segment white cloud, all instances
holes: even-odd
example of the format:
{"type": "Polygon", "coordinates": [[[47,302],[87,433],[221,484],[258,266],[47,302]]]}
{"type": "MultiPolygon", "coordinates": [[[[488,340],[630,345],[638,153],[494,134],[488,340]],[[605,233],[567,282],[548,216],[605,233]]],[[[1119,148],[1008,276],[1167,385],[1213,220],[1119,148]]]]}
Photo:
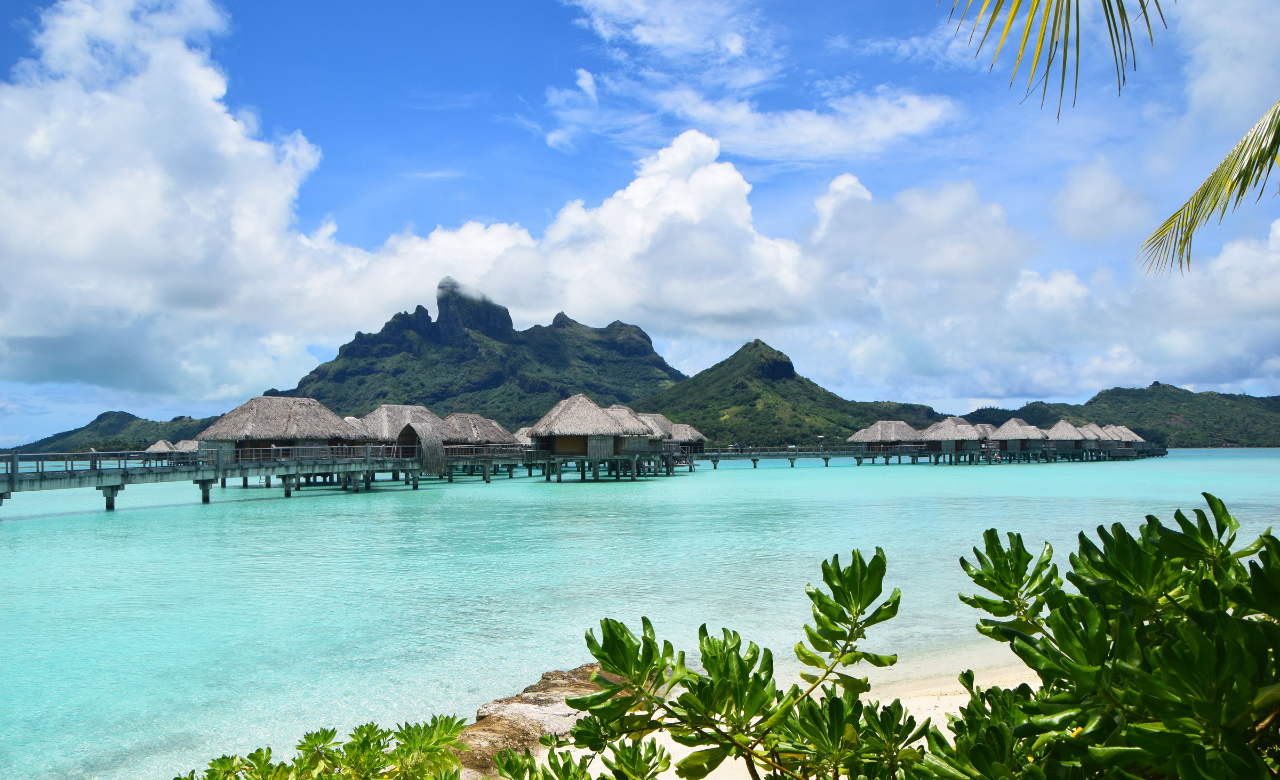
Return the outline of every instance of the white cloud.
{"type": "Polygon", "coordinates": [[[583,86],[584,70],[578,70],[581,94],[554,87],[547,90],[547,104],[559,125],[545,135],[549,145],[568,150],[582,132],[611,135],[635,147],[654,140],[653,130],[667,138],[662,124],[651,119],[668,119],[719,138],[730,153],[759,159],[788,162],[853,159],[877,153],[894,141],[932,131],[953,112],[949,98],[887,89],[851,92],[851,78],[822,79],[815,87],[825,96],[820,104],[804,108],[761,110],[754,96],[776,85],[785,61],[771,26],[752,5],[726,0],[703,3],[673,2],[669,0],[577,0],[587,15],[582,22],[615,49],[619,69],[606,77],[612,99],[609,106],[598,106],[595,75],[587,74],[590,86],[583,86]],[[640,131],[636,116],[650,117],[640,131]]]}
{"type": "Polygon", "coordinates": [[[1152,210],[1150,200],[1145,194],[1125,184],[1106,157],[1099,154],[1092,163],[1076,167],[1068,172],[1066,184],[1053,200],[1054,215],[1060,227],[1073,239],[1093,243],[1103,242],[1131,231],[1148,228],[1152,220],[1152,210]]]}
{"type": "Polygon", "coordinates": [[[1276,84],[1280,82],[1280,49],[1276,40],[1276,31],[1280,29],[1280,5],[1270,0],[1186,0],[1178,4],[1177,31],[1189,56],[1186,67],[1188,97],[1192,116],[1219,128],[1239,133],[1253,125],[1278,98],[1276,84]]]}
{"type": "Polygon", "coordinates": [[[989,67],[989,58],[983,60],[978,57],[978,37],[971,42],[971,25],[967,24],[961,29],[954,20],[943,20],[929,34],[900,38],[889,38],[869,40],[854,45],[841,36],[830,40],[827,44],[833,49],[853,51],[865,55],[887,55],[897,60],[923,62],[946,68],[980,69],[989,67]]]}

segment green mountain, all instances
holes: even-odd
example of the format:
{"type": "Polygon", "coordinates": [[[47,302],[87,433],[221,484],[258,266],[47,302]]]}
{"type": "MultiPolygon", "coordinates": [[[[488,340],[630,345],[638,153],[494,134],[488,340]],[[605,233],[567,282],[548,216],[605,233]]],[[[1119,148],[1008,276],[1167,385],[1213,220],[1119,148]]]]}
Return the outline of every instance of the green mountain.
{"type": "Polygon", "coordinates": [[[292,390],[266,392],[270,394],[315,398],[342,416],[362,416],[384,403],[425,405],[441,416],[457,411],[478,413],[497,420],[512,430],[534,423],[560,399],[582,392],[601,405],[630,404],[672,386],[686,378],[654,351],[650,337],[640,328],[617,321],[603,328],[591,328],[558,313],[549,326],[536,325],[524,331],[515,331],[507,308],[464,292],[447,276],[437,289],[439,320],[433,322],[425,307],[397,314],[376,334],[359,333],[339,350],[338,357],[317,367],[292,390]]]}
{"type": "Polygon", "coordinates": [[[161,439],[176,442],[194,437],[219,418],[215,417],[196,419],[189,417],[177,417],[167,422],[159,422],[143,419],[123,411],[114,411],[101,414],[86,426],[51,436],[10,450],[26,453],[73,452],[89,451],[90,447],[101,452],[141,450],[161,439]]]}
{"type": "Polygon", "coordinates": [[[1198,393],[1158,382],[1146,388],[1115,388],[1101,392],[1082,405],[1030,403],[1015,411],[996,408],[978,409],[964,417],[973,424],[986,422],[998,425],[1012,417],[1019,417],[1034,425],[1047,428],[1062,418],[1076,425],[1090,422],[1125,425],[1148,440],[1172,447],[1280,447],[1280,396],[1260,397],[1207,391],[1198,393]]]}
{"type": "Polygon", "coordinates": [[[635,405],[636,410],[663,413],[675,422],[691,424],[709,438],[709,445],[743,445],[772,446],[813,443],[819,434],[828,442],[841,443],[854,432],[881,419],[899,419],[921,428],[944,418],[928,406],[887,402],[857,402],[845,400],[796,373],[790,358],[756,339],[722,362],[635,405]]]}

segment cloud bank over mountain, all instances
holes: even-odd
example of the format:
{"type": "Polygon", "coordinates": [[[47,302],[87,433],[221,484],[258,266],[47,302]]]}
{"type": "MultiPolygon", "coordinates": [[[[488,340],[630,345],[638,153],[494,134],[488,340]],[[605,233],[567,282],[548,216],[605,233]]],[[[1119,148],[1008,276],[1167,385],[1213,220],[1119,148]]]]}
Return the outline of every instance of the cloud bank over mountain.
{"type": "MultiPolygon", "coordinates": [[[[227,18],[207,0],[161,3],[67,0],[45,12],[36,58],[23,62],[0,93],[0,379],[12,383],[60,383],[227,406],[271,386],[289,387],[318,362],[313,353],[379,327],[393,312],[432,302],[439,278],[449,275],[509,307],[518,327],[548,322],[557,310],[597,326],[620,318],[652,333],[673,365],[691,373],[720,359],[748,339],[761,338],[789,353],[805,373],[851,396],[905,400],[1084,396],[1104,387],[1152,382],[1280,390],[1280,223],[1265,237],[1231,242],[1187,279],[1119,279],[1105,269],[1086,279],[1072,269],[1040,267],[1041,246],[1009,220],[1005,208],[962,178],[888,194],[868,190],[851,167],[814,195],[812,228],[797,238],[772,237],[757,230],[749,183],[736,165],[720,160],[723,144],[778,159],[780,144],[807,149],[806,126],[833,144],[850,146],[926,128],[946,114],[949,101],[905,94],[854,96],[822,116],[768,114],[699,94],[662,98],[697,124],[637,163],[634,178],[602,201],[564,203],[541,235],[500,220],[398,233],[371,251],[343,243],[336,223],[304,235],[294,225],[297,194],[323,155],[300,131],[269,136],[224,102],[228,78],[211,59],[205,42],[225,29],[227,18]],[[868,129],[876,112],[888,117],[889,130],[868,129]]],[[[719,84],[766,78],[774,58],[746,19],[715,40],[696,30],[723,28],[713,19],[657,28],[584,2],[601,36],[647,47],[655,58],[693,49],[719,84]]],[[[1072,172],[1056,202],[1065,230],[1109,235],[1146,215],[1149,206],[1100,158],[1072,172]]],[[[585,71],[578,80],[583,100],[594,102],[603,82],[585,71]]],[[[1203,84],[1221,57],[1209,47],[1194,83],[1203,84]]]]}

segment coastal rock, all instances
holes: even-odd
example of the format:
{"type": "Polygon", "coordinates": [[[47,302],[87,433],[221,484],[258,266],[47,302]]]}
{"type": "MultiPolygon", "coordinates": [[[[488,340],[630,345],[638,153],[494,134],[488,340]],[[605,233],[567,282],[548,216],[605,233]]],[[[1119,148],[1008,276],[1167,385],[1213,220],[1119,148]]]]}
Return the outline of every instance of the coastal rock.
{"type": "Polygon", "coordinates": [[[587,664],[569,671],[550,671],[543,674],[539,682],[526,688],[520,694],[490,702],[479,708],[475,723],[465,729],[459,739],[472,749],[458,753],[463,766],[463,780],[496,774],[494,757],[503,750],[511,749],[520,752],[536,746],[540,737],[546,734],[566,734],[583,714],[565,704],[566,697],[581,696],[601,690],[590,678],[592,673],[600,670],[599,664],[587,664]]]}

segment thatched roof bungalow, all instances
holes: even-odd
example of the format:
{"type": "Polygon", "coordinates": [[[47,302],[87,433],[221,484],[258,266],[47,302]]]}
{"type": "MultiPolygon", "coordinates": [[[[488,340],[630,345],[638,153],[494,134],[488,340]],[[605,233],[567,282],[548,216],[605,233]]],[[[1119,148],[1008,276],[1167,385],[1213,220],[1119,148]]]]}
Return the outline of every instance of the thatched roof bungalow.
{"type": "Polygon", "coordinates": [[[1045,432],[1019,418],[1011,418],[1002,425],[990,436],[990,440],[1001,442],[1000,449],[1006,451],[1017,451],[1043,448],[1043,442],[1048,438],[1045,432]]]}
{"type": "Polygon", "coordinates": [[[196,452],[199,448],[199,442],[195,440],[182,440],[172,446],[175,452],[196,452]]]}
{"type": "Polygon", "coordinates": [[[512,434],[522,446],[532,446],[532,440],[529,435],[531,429],[530,425],[519,429],[512,434]]]}
{"type": "Polygon", "coordinates": [[[1048,440],[1053,441],[1057,450],[1078,450],[1084,448],[1085,435],[1073,425],[1065,420],[1061,420],[1046,432],[1048,440]]]}
{"type": "Polygon", "coordinates": [[[196,437],[201,449],[241,449],[278,447],[351,445],[368,441],[366,433],[350,425],[314,399],[273,396],[258,396],[232,410],[196,437]]]}
{"type": "Polygon", "coordinates": [[[159,440],[144,450],[144,452],[153,453],[165,453],[174,451],[174,446],[167,440],[159,440]]]}
{"type": "Polygon", "coordinates": [[[992,435],[998,430],[998,427],[989,423],[980,423],[973,426],[978,433],[982,441],[990,440],[992,435]]]}
{"type": "Polygon", "coordinates": [[[705,451],[706,436],[700,433],[696,428],[687,424],[673,423],[671,441],[679,446],[684,453],[701,453],[705,451]]]}
{"type": "Polygon", "coordinates": [[[926,443],[926,451],[949,453],[967,449],[976,450],[980,448],[981,436],[976,428],[961,417],[949,417],[944,420],[933,424],[920,434],[920,440],[926,443]]]}
{"type": "Polygon", "coordinates": [[[642,418],[630,408],[620,404],[615,404],[604,411],[620,425],[624,434],[615,449],[619,453],[644,453],[661,450],[660,441],[665,437],[661,430],[642,418]]]}
{"type": "Polygon", "coordinates": [[[1127,427],[1112,424],[1104,427],[1104,431],[1108,433],[1114,440],[1131,444],[1137,442],[1146,442],[1143,438],[1139,436],[1127,427]]]}
{"type": "Polygon", "coordinates": [[[444,431],[443,442],[448,445],[518,445],[519,441],[498,422],[478,414],[455,412],[444,419],[444,423],[451,432],[444,431]]]}
{"type": "Polygon", "coordinates": [[[1094,442],[1093,447],[1104,449],[1109,449],[1118,446],[1118,440],[1114,438],[1111,434],[1095,423],[1088,423],[1088,424],[1079,428],[1079,429],[1086,439],[1094,442]]]}
{"type": "Polygon", "coordinates": [[[346,417],[346,421],[366,433],[371,439],[386,444],[396,444],[405,426],[411,422],[415,422],[434,427],[437,437],[443,439],[445,431],[448,427],[444,421],[425,407],[420,405],[384,404],[358,420],[346,417]]]}
{"type": "Polygon", "coordinates": [[[880,444],[891,444],[916,443],[921,441],[921,433],[903,421],[879,421],[868,427],[860,430],[846,440],[851,443],[880,444]]]}
{"type": "Polygon", "coordinates": [[[662,434],[661,438],[666,439],[672,438],[673,432],[673,423],[666,417],[659,413],[639,413],[636,415],[652,429],[662,434]]]}
{"type": "Polygon", "coordinates": [[[594,460],[603,460],[614,457],[625,433],[623,427],[615,418],[582,394],[577,394],[559,402],[530,429],[529,434],[536,448],[550,451],[556,457],[582,457],[594,460]]]}

